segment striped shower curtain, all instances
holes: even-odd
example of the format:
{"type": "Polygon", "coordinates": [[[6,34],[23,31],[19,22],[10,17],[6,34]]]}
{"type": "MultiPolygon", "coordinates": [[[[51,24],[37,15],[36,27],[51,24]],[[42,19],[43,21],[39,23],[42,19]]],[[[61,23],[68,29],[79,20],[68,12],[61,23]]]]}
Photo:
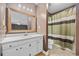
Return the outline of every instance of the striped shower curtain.
{"type": "MultiPolygon", "coordinates": [[[[75,20],[74,22],[64,23],[56,24],[48,25],[48,33],[51,34],[60,35],[67,36],[71,36],[75,38],[75,20]]],[[[57,13],[53,15],[49,16],[48,21],[52,21],[50,22],[54,21],[58,21],[63,19],[61,18],[65,18],[66,20],[66,17],[72,16],[76,16],[76,7],[74,7],[76,6],[69,8],[57,13]]],[[[67,48],[72,50],[73,48],[73,44],[75,43],[65,42],[64,42],[60,40],[54,40],[54,44],[57,44],[64,48],[67,48]]],[[[76,40],[72,39],[73,42],[76,40]]]]}

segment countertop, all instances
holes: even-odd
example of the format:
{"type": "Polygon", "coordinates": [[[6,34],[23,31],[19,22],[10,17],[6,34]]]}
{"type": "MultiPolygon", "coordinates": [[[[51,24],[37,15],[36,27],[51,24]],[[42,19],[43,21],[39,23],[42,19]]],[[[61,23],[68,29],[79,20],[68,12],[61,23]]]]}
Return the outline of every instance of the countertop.
{"type": "Polygon", "coordinates": [[[17,34],[7,34],[0,43],[1,44],[11,42],[22,40],[26,40],[31,38],[43,36],[42,34],[36,33],[25,33],[19,34],[21,33],[17,34]]]}

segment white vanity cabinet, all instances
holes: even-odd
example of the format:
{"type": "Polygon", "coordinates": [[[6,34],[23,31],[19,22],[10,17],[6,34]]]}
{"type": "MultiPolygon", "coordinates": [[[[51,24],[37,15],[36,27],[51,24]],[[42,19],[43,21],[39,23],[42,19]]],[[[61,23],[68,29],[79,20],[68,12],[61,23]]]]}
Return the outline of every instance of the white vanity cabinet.
{"type": "Polygon", "coordinates": [[[33,56],[43,51],[43,36],[37,36],[35,37],[23,39],[16,41],[4,43],[2,45],[2,55],[5,56],[33,56]]]}

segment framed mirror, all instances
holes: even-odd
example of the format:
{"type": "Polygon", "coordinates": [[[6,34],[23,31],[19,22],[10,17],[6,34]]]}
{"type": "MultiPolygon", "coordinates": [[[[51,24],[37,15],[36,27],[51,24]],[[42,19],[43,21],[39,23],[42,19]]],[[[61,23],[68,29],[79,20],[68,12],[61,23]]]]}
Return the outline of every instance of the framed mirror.
{"type": "Polygon", "coordinates": [[[8,8],[8,32],[35,32],[36,30],[36,20],[35,16],[34,16],[24,13],[23,12],[11,9],[8,8]]]}

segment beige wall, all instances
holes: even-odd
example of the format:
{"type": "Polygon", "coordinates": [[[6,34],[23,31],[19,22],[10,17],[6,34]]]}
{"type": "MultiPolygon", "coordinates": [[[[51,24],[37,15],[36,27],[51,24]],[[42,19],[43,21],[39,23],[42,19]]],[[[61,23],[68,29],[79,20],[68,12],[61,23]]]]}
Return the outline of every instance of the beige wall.
{"type": "Polygon", "coordinates": [[[44,50],[46,50],[47,52],[48,47],[47,49],[48,44],[47,35],[47,8],[46,4],[42,4],[42,3],[38,5],[37,8],[37,32],[42,33],[44,36],[44,41],[43,39],[44,43],[44,50]]]}
{"type": "Polygon", "coordinates": [[[0,40],[1,40],[3,33],[4,35],[5,29],[5,9],[6,5],[1,3],[0,4],[0,40]]]}
{"type": "Polygon", "coordinates": [[[46,35],[46,5],[44,4],[40,4],[39,6],[38,4],[37,11],[37,32],[39,32],[45,35],[46,35]]]}

